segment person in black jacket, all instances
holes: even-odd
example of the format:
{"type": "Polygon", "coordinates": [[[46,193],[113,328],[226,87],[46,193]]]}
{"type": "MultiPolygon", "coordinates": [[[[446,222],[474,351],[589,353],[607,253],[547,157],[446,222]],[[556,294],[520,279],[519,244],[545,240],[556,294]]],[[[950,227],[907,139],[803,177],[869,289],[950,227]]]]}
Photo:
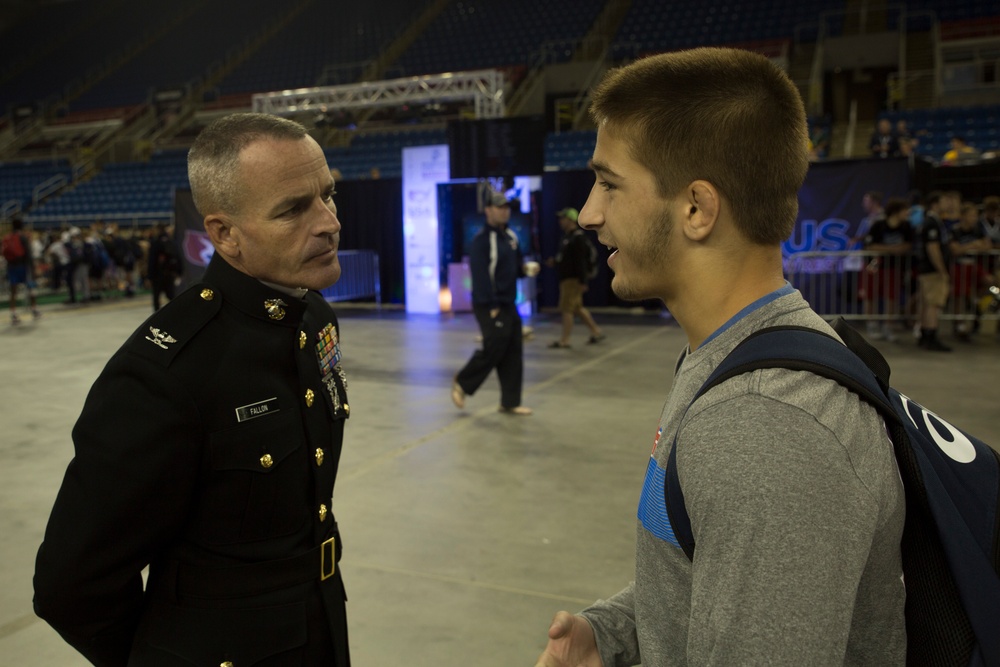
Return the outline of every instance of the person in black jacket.
{"type": "Polygon", "coordinates": [[[183,266],[177,244],[173,237],[173,229],[162,223],[157,223],[151,237],[147,270],[151,288],[154,311],[159,310],[161,306],[161,295],[165,296],[168,301],[174,299],[176,283],[183,271],[183,266]]]}
{"type": "Polygon", "coordinates": [[[579,316],[590,331],[588,343],[593,344],[601,342],[605,337],[589,312],[583,305],[583,294],[587,291],[592,267],[591,257],[596,254],[592,244],[578,224],[578,210],[571,208],[565,208],[557,213],[558,222],[563,234],[557,254],[550,264],[556,268],[559,279],[559,308],[562,323],[561,338],[549,344],[550,348],[571,348],[570,339],[575,316],[579,316]]]}
{"type": "Polygon", "coordinates": [[[341,226],[333,200],[334,186],[321,148],[298,123],[260,114],[233,114],[213,122],[197,138],[188,156],[193,198],[216,251],[202,279],[145,321],[115,354],[95,382],[73,432],[76,453],[67,470],[37,556],[34,581],[36,613],[90,661],[99,666],[236,665],[349,665],[344,589],[338,564],[342,545],[333,513],[332,495],[349,408],[337,317],[318,291],[336,282],[341,272],[337,254],[341,226]],[[140,572],[149,566],[146,587],[140,572]]]}
{"type": "Polygon", "coordinates": [[[482,334],[482,348],[476,351],[455,377],[452,385],[451,396],[456,407],[464,408],[466,396],[474,394],[492,371],[496,368],[501,388],[501,412],[514,415],[531,415],[531,408],[521,405],[523,369],[523,344],[522,321],[516,307],[517,279],[525,275],[536,275],[540,268],[537,262],[525,262],[516,235],[507,225],[511,216],[510,203],[502,193],[489,189],[485,193],[484,211],[487,225],[473,238],[469,251],[469,261],[471,273],[473,311],[482,334]]]}

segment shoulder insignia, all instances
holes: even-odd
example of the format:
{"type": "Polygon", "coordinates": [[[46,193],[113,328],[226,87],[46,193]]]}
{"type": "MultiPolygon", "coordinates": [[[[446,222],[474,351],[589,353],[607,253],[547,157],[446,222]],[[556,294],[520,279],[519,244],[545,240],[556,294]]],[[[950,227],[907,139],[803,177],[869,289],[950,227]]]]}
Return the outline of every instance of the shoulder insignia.
{"type": "Polygon", "coordinates": [[[149,329],[153,337],[147,336],[145,338],[163,349],[169,349],[167,345],[168,344],[177,342],[177,340],[165,332],[155,327],[150,326],[149,329]]]}
{"type": "Polygon", "coordinates": [[[206,299],[205,294],[210,288],[203,284],[197,284],[186,290],[161,309],[150,316],[132,336],[125,346],[127,351],[168,367],[177,356],[197,335],[200,330],[217,315],[222,306],[223,299],[218,291],[214,291],[211,299],[206,299]]]}

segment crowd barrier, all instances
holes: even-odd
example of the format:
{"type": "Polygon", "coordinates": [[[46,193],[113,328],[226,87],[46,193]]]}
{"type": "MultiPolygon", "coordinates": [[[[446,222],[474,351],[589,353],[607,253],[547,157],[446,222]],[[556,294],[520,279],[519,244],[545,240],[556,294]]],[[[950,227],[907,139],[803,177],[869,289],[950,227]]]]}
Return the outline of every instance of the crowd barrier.
{"type": "MultiPolygon", "coordinates": [[[[807,300],[818,313],[827,318],[842,317],[846,319],[912,323],[917,320],[919,309],[919,289],[915,258],[911,255],[896,255],[867,251],[843,251],[839,252],[802,252],[787,256],[784,261],[786,278],[807,300]]],[[[951,287],[950,297],[940,319],[959,321],[1000,320],[1000,250],[955,256],[949,267],[951,287]]]]}
{"type": "Polygon", "coordinates": [[[381,307],[381,293],[379,271],[379,257],[377,252],[369,250],[339,250],[338,255],[341,268],[341,276],[337,283],[321,292],[327,301],[346,301],[374,297],[377,306],[381,307]]]}

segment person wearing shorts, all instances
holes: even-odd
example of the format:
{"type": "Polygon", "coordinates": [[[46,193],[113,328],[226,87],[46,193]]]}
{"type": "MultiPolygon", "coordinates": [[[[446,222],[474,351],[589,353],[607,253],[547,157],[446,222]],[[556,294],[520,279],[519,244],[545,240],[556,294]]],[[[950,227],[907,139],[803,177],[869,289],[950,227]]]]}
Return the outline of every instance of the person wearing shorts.
{"type": "Polygon", "coordinates": [[[15,326],[20,324],[21,320],[16,311],[19,287],[23,284],[27,295],[26,299],[34,318],[40,317],[40,312],[37,307],[33,271],[34,267],[30,249],[30,240],[27,235],[23,233],[24,225],[23,220],[15,217],[12,222],[12,229],[11,236],[18,236],[24,253],[20,259],[7,261],[7,277],[10,288],[10,297],[9,308],[11,319],[11,324],[15,326]]]}
{"type": "Polygon", "coordinates": [[[589,344],[596,344],[604,339],[604,335],[583,303],[583,295],[588,289],[589,275],[588,258],[590,254],[590,242],[578,224],[578,210],[566,207],[557,213],[558,222],[564,234],[556,257],[548,262],[557,269],[559,280],[559,299],[558,306],[561,316],[562,325],[560,338],[549,344],[550,348],[571,348],[570,339],[575,317],[579,316],[590,331],[589,344]]]}

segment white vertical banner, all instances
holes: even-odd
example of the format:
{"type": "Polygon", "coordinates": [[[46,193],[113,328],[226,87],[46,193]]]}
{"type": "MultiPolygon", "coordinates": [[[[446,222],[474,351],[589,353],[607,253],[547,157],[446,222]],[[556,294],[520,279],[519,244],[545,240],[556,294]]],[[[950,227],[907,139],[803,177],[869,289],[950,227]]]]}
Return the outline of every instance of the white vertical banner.
{"type": "Polygon", "coordinates": [[[403,147],[402,156],[403,218],[405,279],[405,303],[407,312],[439,314],[440,271],[437,193],[437,184],[448,181],[450,176],[449,159],[449,149],[447,145],[403,147]]]}

